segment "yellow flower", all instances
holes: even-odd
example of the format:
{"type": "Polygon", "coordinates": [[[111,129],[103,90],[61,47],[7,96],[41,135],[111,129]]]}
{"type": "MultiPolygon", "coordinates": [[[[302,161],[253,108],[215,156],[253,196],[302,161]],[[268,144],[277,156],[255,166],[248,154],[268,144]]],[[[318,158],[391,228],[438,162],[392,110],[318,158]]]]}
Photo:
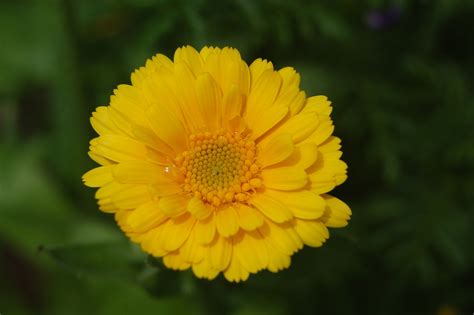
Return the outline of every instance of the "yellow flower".
{"type": "Polygon", "coordinates": [[[91,124],[99,136],[90,142],[90,157],[102,166],[88,172],[82,177],[88,187],[99,187],[96,196],[101,211],[113,213],[120,228],[147,253],[163,259],[165,266],[177,270],[192,269],[196,277],[212,279],[222,272],[227,280],[237,282],[246,280],[250,274],[265,269],[276,272],[289,266],[291,256],[305,245],[318,248],[329,238],[328,227],[346,226],[352,211],[343,201],[326,194],[346,179],[346,164],[341,160],[340,139],[332,135],[334,128],[330,117],[331,105],[325,96],[308,97],[299,89],[300,77],[293,68],[288,67],[275,71],[271,62],[257,59],[248,67],[236,49],[204,47],[200,52],[189,46],[176,49],[173,61],[159,53],[131,75],[131,85],[119,85],[107,106],[98,107],[91,117],[91,124]]]}

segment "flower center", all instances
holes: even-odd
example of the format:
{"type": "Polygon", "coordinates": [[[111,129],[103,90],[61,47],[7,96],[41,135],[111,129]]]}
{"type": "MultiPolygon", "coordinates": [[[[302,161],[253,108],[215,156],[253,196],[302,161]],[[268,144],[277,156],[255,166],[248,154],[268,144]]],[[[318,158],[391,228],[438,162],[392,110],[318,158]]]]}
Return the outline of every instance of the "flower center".
{"type": "Polygon", "coordinates": [[[221,204],[235,202],[243,202],[247,200],[249,193],[262,186],[262,182],[259,176],[259,168],[255,161],[256,151],[255,143],[237,133],[219,132],[214,134],[208,132],[204,133],[193,134],[189,137],[190,143],[190,149],[179,155],[176,159],[176,163],[184,176],[184,191],[193,193],[197,197],[217,207],[221,204]]]}

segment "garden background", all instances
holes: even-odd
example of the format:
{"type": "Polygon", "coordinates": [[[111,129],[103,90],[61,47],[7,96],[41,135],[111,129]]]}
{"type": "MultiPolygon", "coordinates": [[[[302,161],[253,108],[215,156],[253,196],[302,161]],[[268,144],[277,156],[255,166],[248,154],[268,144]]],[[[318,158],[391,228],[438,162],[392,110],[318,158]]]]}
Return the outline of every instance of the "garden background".
{"type": "Polygon", "coordinates": [[[453,315],[474,313],[474,122],[474,0],[336,1],[237,0],[233,1],[189,0],[121,0],[87,1],[57,0],[0,1],[0,311],[1,315],[124,314],[220,314],[224,315],[291,314],[420,314],[453,315]],[[321,249],[305,248],[294,256],[291,268],[275,275],[264,271],[239,284],[228,283],[221,277],[211,282],[194,278],[190,272],[170,272],[132,246],[115,225],[113,217],[99,212],[95,203],[93,190],[82,186],[81,175],[94,165],[87,156],[88,140],[94,136],[88,117],[95,107],[107,104],[115,85],[129,82],[130,73],[158,51],[171,57],[176,47],[189,44],[199,49],[204,45],[231,46],[238,48],[247,63],[261,57],[271,60],[277,68],[292,66],[302,74],[302,85],[309,95],[325,94],[333,101],[336,135],[343,139],[343,159],[349,164],[349,179],[333,193],[351,206],[354,215],[347,228],[332,231],[331,238],[321,249]]]}

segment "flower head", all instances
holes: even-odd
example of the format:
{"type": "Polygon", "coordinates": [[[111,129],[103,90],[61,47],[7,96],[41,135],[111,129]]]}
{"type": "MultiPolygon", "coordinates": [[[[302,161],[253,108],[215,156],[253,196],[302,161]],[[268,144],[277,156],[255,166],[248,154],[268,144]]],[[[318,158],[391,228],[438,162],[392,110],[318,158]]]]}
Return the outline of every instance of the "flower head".
{"type": "Polygon", "coordinates": [[[191,268],[197,277],[212,279],[222,272],[229,281],[245,281],[250,274],[266,269],[275,272],[290,266],[290,256],[304,246],[320,247],[329,236],[328,227],[341,227],[346,225],[351,213],[349,207],[338,199],[326,194],[346,179],[346,164],[341,160],[340,139],[331,135],[334,127],[330,118],[331,105],[325,96],[308,97],[299,89],[300,77],[293,68],[288,67],[275,71],[271,62],[258,59],[249,66],[242,60],[238,51],[230,48],[204,48],[199,52],[188,46],[176,50],[173,61],[159,53],[131,75],[132,85],[119,85],[107,106],[98,107],[91,117],[91,124],[99,136],[90,142],[90,157],[101,165],[82,176],[86,185],[99,188],[96,194],[100,210],[113,213],[120,228],[147,253],[163,259],[165,266],[178,270],[191,268]]]}

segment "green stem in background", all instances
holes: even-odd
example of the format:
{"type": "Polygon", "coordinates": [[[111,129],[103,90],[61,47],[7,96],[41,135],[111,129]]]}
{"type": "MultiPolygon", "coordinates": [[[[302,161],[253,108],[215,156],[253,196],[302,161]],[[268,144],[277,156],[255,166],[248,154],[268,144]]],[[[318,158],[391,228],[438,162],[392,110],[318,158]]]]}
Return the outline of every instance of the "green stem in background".
{"type": "Polygon", "coordinates": [[[87,126],[88,122],[85,103],[84,91],[80,73],[80,65],[78,53],[78,40],[74,19],[74,12],[71,1],[63,0],[57,4],[57,24],[58,30],[57,63],[56,72],[52,75],[53,101],[51,114],[53,126],[53,137],[50,148],[51,159],[55,164],[55,169],[63,182],[69,187],[79,188],[80,182],[80,177],[87,165],[87,126]]]}
{"type": "Polygon", "coordinates": [[[17,108],[16,104],[13,99],[8,99],[0,100],[0,142],[3,145],[9,146],[15,143],[17,140],[18,135],[16,126],[17,114],[17,108]]]}

